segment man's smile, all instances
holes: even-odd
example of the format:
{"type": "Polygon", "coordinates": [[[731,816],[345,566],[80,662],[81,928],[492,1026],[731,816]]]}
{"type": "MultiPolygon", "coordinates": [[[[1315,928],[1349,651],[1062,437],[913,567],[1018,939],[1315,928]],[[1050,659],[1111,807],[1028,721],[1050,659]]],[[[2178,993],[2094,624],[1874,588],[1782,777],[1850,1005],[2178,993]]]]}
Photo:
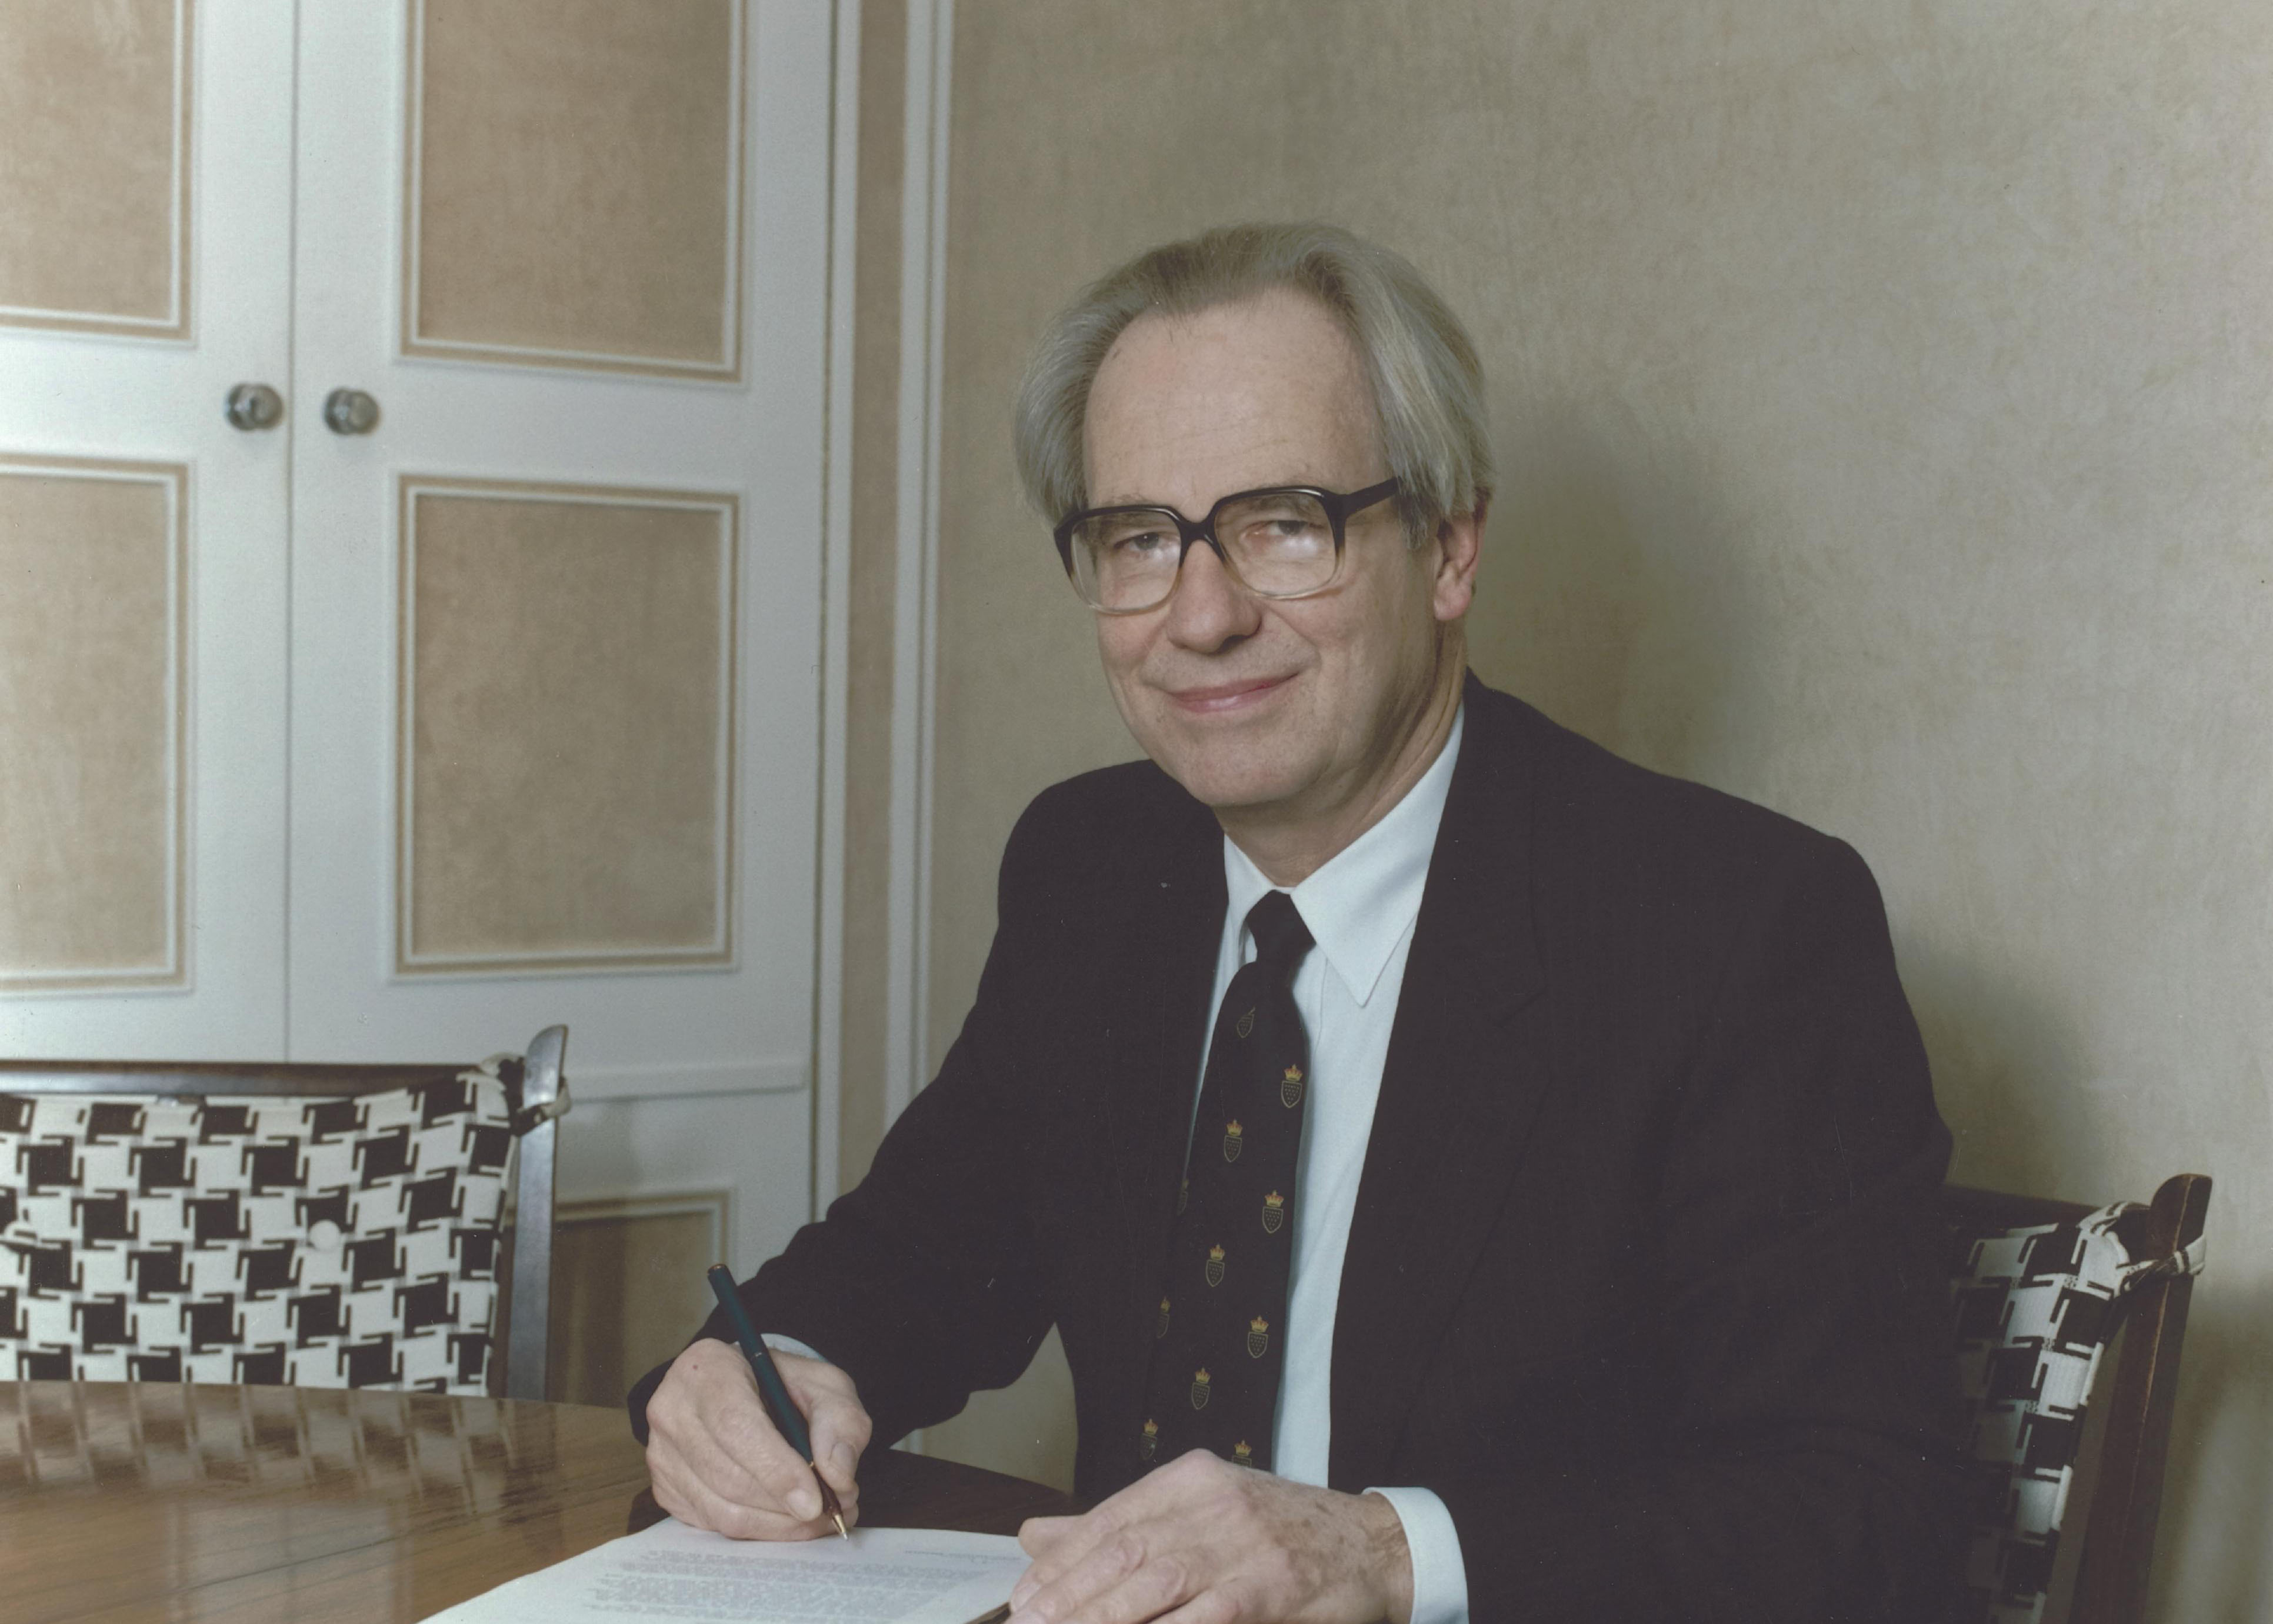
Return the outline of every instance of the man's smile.
{"type": "Polygon", "coordinates": [[[1254,707],[1285,689],[1294,679],[1294,672],[1283,677],[1252,678],[1219,684],[1160,691],[1180,708],[1191,715],[1234,715],[1254,707]]]}

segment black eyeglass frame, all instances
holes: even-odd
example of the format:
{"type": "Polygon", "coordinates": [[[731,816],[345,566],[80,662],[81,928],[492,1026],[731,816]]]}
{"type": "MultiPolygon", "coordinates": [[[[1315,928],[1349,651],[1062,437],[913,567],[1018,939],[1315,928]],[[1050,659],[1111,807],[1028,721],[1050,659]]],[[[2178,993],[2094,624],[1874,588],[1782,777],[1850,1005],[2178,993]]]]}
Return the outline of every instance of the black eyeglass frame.
{"type": "Polygon", "coordinates": [[[1069,580],[1080,594],[1071,549],[1072,531],[1084,521],[1119,513],[1158,513],[1166,515],[1176,526],[1181,540],[1176,572],[1170,579],[1169,591],[1159,602],[1133,609],[1113,609],[1083,601],[1095,613],[1109,615],[1143,614],[1163,605],[1173,595],[1186,556],[1193,543],[1203,541],[1216,552],[1227,574],[1254,596],[1274,601],[1290,601],[1325,592],[1338,580],[1345,552],[1346,523],[1350,516],[1403,493],[1401,480],[1394,476],[1349,494],[1313,486],[1285,485],[1257,488],[1229,494],[1214,502],[1203,521],[1190,521],[1174,508],[1157,504],[1123,504],[1079,510],[1059,521],[1052,533],[1069,580]],[[1270,593],[1249,587],[1241,576],[1215,533],[1214,525],[1224,508],[1234,503],[1279,494],[1300,494],[1317,499],[1327,518],[1334,545],[1334,568],[1324,583],[1293,593],[1270,593]]]}

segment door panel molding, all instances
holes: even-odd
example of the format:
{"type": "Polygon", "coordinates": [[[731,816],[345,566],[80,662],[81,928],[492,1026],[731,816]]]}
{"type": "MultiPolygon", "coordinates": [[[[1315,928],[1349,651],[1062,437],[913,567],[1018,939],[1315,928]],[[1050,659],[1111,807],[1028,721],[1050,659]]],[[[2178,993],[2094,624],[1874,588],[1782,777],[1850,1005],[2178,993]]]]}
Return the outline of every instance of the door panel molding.
{"type": "Polygon", "coordinates": [[[19,49],[0,57],[40,83],[19,102],[46,107],[51,116],[10,129],[9,187],[0,190],[0,326],[176,341],[191,339],[192,92],[197,41],[191,0],[131,0],[125,6],[99,7],[70,2],[21,10],[6,22],[19,49]],[[153,34],[163,38],[167,60],[143,64],[145,79],[165,85],[168,105],[137,120],[104,75],[137,53],[149,54],[153,34]],[[123,198],[150,206],[164,198],[163,236],[154,239],[154,209],[139,217],[117,206],[123,198]],[[163,131],[167,151],[133,150],[132,131],[138,121],[145,136],[163,131]],[[92,288],[110,296],[100,308],[76,309],[61,303],[92,288]],[[56,94],[58,76],[71,89],[56,94]]]}
{"type": "Polygon", "coordinates": [[[403,474],[398,475],[395,973],[423,976],[733,966],[739,499],[734,493],[403,474]]]}
{"type": "Polygon", "coordinates": [[[0,759],[8,764],[0,790],[0,988],[13,992],[179,990],[188,985],[189,661],[189,466],[185,463],[0,453],[0,759]],[[156,503],[109,500],[139,489],[156,503]]]}
{"type": "Polygon", "coordinates": [[[736,382],[742,377],[742,251],[748,90],[743,66],[748,26],[746,0],[711,0],[708,19],[683,6],[675,39],[656,10],[588,0],[566,25],[556,13],[565,0],[488,0],[454,6],[439,31],[424,0],[410,0],[404,71],[400,354],[409,356],[736,382]],[[718,130],[689,130],[688,101],[707,95],[718,130]],[[441,65],[439,98],[429,87],[438,45],[469,59],[441,65]],[[515,165],[515,137],[544,161],[515,165]],[[503,106],[469,107],[480,95],[503,106]]]}

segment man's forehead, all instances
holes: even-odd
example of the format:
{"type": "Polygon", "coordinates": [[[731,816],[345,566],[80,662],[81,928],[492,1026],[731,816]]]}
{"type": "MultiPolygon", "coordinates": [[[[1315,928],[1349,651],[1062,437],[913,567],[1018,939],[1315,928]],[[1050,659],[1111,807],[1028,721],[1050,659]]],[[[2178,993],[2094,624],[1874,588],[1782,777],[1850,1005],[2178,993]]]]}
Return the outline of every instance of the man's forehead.
{"type": "Polygon", "coordinates": [[[1130,321],[1109,348],[1097,377],[1101,384],[1109,374],[1136,367],[1184,370],[1246,363],[1251,351],[1277,355],[1296,353],[1362,371],[1357,351],[1341,321],[1317,298],[1298,289],[1274,287],[1192,311],[1145,312],[1130,321]]]}
{"type": "Polygon", "coordinates": [[[1242,300],[1187,313],[1147,313],[1125,328],[1098,370],[1084,415],[1084,450],[1091,505],[1159,498],[1163,478],[1189,469],[1204,490],[1209,479],[1235,478],[1245,484],[1331,483],[1380,464],[1372,397],[1358,353],[1333,314],[1305,294],[1275,288],[1242,300]]]}

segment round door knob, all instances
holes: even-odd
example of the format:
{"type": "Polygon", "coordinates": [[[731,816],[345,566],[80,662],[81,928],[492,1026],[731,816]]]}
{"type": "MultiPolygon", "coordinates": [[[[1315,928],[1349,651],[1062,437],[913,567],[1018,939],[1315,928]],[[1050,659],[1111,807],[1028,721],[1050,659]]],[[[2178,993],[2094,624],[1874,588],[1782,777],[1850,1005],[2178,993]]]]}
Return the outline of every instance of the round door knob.
{"type": "Polygon", "coordinates": [[[232,426],[243,431],[264,430],[274,427],[282,418],[284,407],[281,396],[272,387],[264,384],[249,383],[236,385],[226,398],[226,417],[232,426]]]}
{"type": "Polygon", "coordinates": [[[373,396],[359,390],[339,387],[329,393],[324,404],[324,420],[334,432],[342,435],[357,435],[369,432],[379,421],[380,408],[373,396]]]}

